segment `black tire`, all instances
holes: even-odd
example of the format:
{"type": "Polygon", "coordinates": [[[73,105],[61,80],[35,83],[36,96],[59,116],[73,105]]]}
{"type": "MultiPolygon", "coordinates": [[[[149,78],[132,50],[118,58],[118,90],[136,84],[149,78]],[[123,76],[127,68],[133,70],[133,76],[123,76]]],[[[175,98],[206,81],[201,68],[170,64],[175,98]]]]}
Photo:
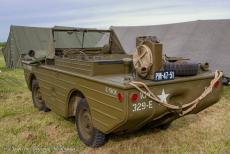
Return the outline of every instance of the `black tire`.
{"type": "Polygon", "coordinates": [[[32,83],[32,98],[34,107],[38,109],[39,111],[43,111],[46,112],[50,111],[50,109],[46,107],[45,103],[41,96],[39,84],[38,84],[37,80],[33,80],[32,83]]]}
{"type": "Polygon", "coordinates": [[[226,77],[223,77],[222,80],[222,84],[226,86],[229,86],[230,84],[230,78],[226,77]]]}
{"type": "Polygon", "coordinates": [[[198,71],[198,63],[191,62],[187,62],[187,61],[185,62],[165,62],[164,65],[164,70],[166,71],[173,70],[175,71],[175,75],[178,76],[190,76],[197,75],[198,71]]]}
{"type": "Polygon", "coordinates": [[[91,119],[91,115],[90,112],[89,107],[85,99],[81,99],[77,107],[76,111],[76,115],[75,117],[77,129],[78,135],[81,141],[88,146],[95,148],[98,147],[102,146],[106,141],[106,135],[97,129],[93,127],[91,119]]]}

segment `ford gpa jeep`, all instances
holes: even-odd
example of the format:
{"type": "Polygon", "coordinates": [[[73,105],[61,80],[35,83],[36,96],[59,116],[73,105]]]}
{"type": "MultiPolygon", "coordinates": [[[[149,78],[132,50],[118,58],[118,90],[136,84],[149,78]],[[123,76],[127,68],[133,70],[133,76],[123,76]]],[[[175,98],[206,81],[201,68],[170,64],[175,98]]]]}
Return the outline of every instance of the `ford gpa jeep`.
{"type": "Polygon", "coordinates": [[[107,134],[114,133],[130,132],[135,131],[147,125],[155,127],[167,125],[174,120],[184,115],[197,113],[215,103],[220,99],[221,93],[221,80],[223,73],[220,71],[213,72],[209,70],[208,63],[196,63],[182,57],[169,57],[162,54],[162,44],[158,41],[156,37],[148,36],[142,36],[137,38],[136,45],[133,55],[129,55],[124,52],[118,39],[112,30],[80,29],[59,29],[55,28],[50,34],[49,50],[46,55],[41,55],[32,49],[28,53],[22,60],[25,77],[28,87],[32,92],[33,105],[40,110],[47,111],[51,110],[64,117],[75,117],[78,136],[83,143],[92,147],[99,147],[105,143],[107,134]]]}

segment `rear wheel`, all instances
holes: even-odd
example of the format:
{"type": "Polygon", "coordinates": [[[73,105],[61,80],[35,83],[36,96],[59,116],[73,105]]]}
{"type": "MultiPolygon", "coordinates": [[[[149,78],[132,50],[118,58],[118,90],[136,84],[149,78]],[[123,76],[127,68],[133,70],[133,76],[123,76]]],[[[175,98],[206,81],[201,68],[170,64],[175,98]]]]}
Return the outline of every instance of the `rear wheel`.
{"type": "Polygon", "coordinates": [[[46,112],[50,111],[50,109],[46,107],[44,100],[42,98],[40,88],[38,84],[37,80],[33,80],[32,83],[32,98],[35,109],[36,108],[40,111],[42,111],[46,112]]]}
{"type": "Polygon", "coordinates": [[[96,147],[102,146],[105,142],[106,141],[105,134],[100,131],[93,126],[91,116],[89,109],[89,107],[85,99],[81,99],[78,105],[76,110],[76,114],[75,119],[76,117],[76,122],[77,130],[79,137],[83,143],[87,145],[87,146],[96,147]]]}

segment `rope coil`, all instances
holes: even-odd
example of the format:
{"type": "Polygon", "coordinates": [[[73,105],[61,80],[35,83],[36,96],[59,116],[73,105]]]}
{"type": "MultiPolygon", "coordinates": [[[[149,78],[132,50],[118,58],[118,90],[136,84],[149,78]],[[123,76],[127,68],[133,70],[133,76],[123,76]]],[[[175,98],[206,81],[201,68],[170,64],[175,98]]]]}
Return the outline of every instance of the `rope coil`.
{"type": "Polygon", "coordinates": [[[137,81],[133,81],[129,82],[129,84],[136,88],[139,91],[147,96],[147,97],[161,105],[170,109],[180,111],[179,115],[182,116],[189,113],[190,112],[198,105],[201,101],[202,100],[213,91],[213,88],[216,82],[218,82],[223,75],[223,72],[216,70],[214,78],[210,83],[210,85],[206,88],[205,89],[201,95],[197,98],[189,103],[185,104],[180,106],[166,103],[161,101],[149,88],[145,83],[137,81]],[[143,86],[145,90],[141,89],[140,86],[143,86]]]}

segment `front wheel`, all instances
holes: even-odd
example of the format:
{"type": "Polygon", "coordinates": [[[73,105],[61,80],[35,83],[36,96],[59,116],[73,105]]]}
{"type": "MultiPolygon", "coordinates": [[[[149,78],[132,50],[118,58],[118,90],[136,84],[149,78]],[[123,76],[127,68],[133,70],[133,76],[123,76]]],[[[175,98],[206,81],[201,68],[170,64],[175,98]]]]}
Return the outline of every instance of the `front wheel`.
{"type": "Polygon", "coordinates": [[[81,99],[77,107],[76,112],[76,117],[75,115],[77,130],[78,134],[81,141],[88,146],[95,147],[99,147],[103,145],[105,143],[106,139],[105,134],[93,127],[92,120],[90,112],[89,107],[85,99],[81,99]]]}
{"type": "Polygon", "coordinates": [[[46,112],[50,111],[50,109],[46,107],[44,100],[42,98],[40,88],[38,83],[37,80],[33,80],[32,83],[32,98],[35,109],[36,107],[39,111],[43,111],[46,112]]]}

